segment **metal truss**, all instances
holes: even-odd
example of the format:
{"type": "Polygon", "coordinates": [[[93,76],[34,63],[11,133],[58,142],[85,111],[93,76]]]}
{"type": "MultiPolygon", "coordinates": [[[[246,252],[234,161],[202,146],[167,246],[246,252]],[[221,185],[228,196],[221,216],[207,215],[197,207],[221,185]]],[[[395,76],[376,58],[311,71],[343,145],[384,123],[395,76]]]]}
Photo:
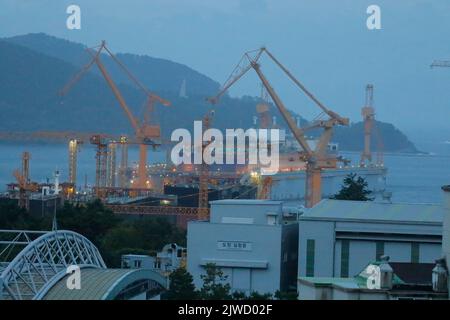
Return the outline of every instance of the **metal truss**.
{"type": "Polygon", "coordinates": [[[0,244],[7,246],[0,253],[2,260],[0,268],[0,300],[28,300],[35,299],[45,292],[57,281],[65,275],[68,266],[75,265],[82,267],[101,268],[107,268],[97,248],[85,237],[72,231],[58,230],[49,232],[23,231],[14,231],[0,230],[0,244]],[[17,246],[26,246],[9,262],[7,261],[10,254],[17,250],[17,246]],[[15,233],[14,239],[4,241],[10,236],[15,233]]]}

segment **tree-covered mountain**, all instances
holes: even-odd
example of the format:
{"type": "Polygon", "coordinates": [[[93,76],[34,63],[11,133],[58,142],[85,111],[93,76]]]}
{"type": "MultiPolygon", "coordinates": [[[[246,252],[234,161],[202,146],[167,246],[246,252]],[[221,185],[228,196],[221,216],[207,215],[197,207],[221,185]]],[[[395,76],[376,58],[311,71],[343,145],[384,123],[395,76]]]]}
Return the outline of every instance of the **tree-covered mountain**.
{"type": "MultiPolygon", "coordinates": [[[[210,95],[216,92],[219,88],[219,83],[196,71],[185,65],[163,59],[156,58],[145,55],[139,55],[127,53],[117,53],[116,56],[143,84],[151,90],[157,92],[166,92],[179,93],[182,83],[185,82],[187,92],[191,95],[210,95]]],[[[30,49],[48,56],[57,58],[76,66],[80,67],[89,62],[90,58],[85,45],[80,44],[58,38],[42,33],[36,33],[6,38],[3,40],[23,46],[30,49]]],[[[112,76],[117,82],[130,83],[126,76],[117,66],[108,55],[103,54],[101,59],[112,76]]],[[[99,74],[97,69],[93,67],[93,72],[99,74]]]]}
{"type": "MultiPolygon", "coordinates": [[[[385,152],[393,152],[416,153],[418,151],[414,144],[410,141],[406,135],[404,134],[392,124],[378,121],[376,121],[371,136],[371,149],[374,151],[379,150],[385,152]]],[[[361,151],[364,147],[364,138],[363,134],[364,130],[364,122],[356,122],[358,123],[353,123],[348,127],[340,127],[335,130],[333,141],[339,141],[339,147],[341,150],[352,151],[361,151]]]]}
{"type": "MultiPolygon", "coordinates": [[[[131,126],[106,83],[97,70],[96,66],[77,83],[65,97],[59,97],[58,92],[79,70],[88,60],[85,46],[43,34],[30,34],[0,40],[0,131],[32,131],[36,130],[59,131],[67,130],[121,134],[132,133],[131,126]]],[[[125,53],[116,55],[148,88],[171,102],[173,106],[167,107],[157,105],[155,119],[160,123],[165,137],[169,138],[170,133],[177,128],[193,128],[193,120],[200,120],[212,106],[205,101],[205,97],[216,93],[219,87],[217,82],[184,65],[162,59],[125,53]],[[187,97],[180,97],[179,93],[181,84],[185,79],[187,97]]],[[[255,108],[260,99],[255,97],[233,98],[225,95],[214,108],[215,114],[213,126],[221,129],[228,128],[247,128],[253,126],[253,119],[256,114],[255,108]]],[[[136,115],[141,115],[146,96],[130,82],[110,58],[105,55],[101,57],[125,97],[129,106],[136,115]]],[[[400,151],[415,152],[415,147],[400,131],[390,124],[380,123],[378,127],[386,151],[400,151]]],[[[337,128],[333,141],[339,142],[341,150],[361,151],[363,142],[363,127],[361,123],[356,123],[347,128],[337,128]]],[[[272,106],[270,112],[279,119],[278,124],[284,126],[278,111],[272,106]]]]}

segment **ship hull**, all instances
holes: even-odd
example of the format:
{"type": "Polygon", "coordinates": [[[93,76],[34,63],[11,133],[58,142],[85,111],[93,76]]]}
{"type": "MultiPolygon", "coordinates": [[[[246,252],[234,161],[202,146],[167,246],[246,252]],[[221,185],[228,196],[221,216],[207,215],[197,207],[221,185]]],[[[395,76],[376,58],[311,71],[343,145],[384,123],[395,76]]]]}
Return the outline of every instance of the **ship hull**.
{"type": "MultiPolygon", "coordinates": [[[[326,169],[322,171],[322,198],[328,198],[338,193],[342,186],[344,178],[348,175],[354,173],[364,178],[368,184],[368,189],[372,191],[374,195],[381,194],[386,190],[386,182],[387,168],[380,166],[375,166],[371,167],[351,167],[332,169],[326,169]]],[[[305,191],[306,174],[303,169],[302,171],[280,172],[272,176],[272,184],[270,189],[269,198],[273,200],[297,200],[304,201],[305,191]]]]}

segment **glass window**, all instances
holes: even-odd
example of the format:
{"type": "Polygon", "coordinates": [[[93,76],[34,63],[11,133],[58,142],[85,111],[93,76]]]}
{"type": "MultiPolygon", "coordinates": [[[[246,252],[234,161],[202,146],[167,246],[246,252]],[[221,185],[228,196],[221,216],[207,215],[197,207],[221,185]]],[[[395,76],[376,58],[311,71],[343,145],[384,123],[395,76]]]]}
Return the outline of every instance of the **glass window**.
{"type": "Polygon", "coordinates": [[[377,241],[376,244],[376,260],[379,261],[380,261],[382,255],[383,256],[384,254],[384,242],[380,241],[377,241]]]}
{"type": "Polygon", "coordinates": [[[348,277],[349,275],[349,240],[342,240],[341,245],[341,277],[348,277]]]}
{"type": "Polygon", "coordinates": [[[420,252],[420,248],[419,243],[411,243],[411,262],[414,263],[419,263],[420,252]]]}
{"type": "Polygon", "coordinates": [[[311,277],[314,276],[315,252],[315,240],[313,239],[308,239],[307,241],[306,266],[306,275],[307,277],[311,277]]]}

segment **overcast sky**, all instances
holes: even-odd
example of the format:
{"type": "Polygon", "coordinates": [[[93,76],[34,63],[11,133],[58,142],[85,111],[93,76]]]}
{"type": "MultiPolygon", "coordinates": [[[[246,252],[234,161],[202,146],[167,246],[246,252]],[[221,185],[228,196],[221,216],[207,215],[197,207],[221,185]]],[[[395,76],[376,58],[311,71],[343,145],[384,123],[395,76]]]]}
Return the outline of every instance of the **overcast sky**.
{"type": "MultiPolygon", "coordinates": [[[[367,82],[375,85],[375,106],[379,120],[394,123],[418,141],[423,133],[426,139],[436,136],[436,132],[450,133],[450,69],[429,69],[433,59],[450,59],[450,0],[242,0],[71,0],[0,0],[0,36],[4,37],[34,32],[43,32],[93,46],[104,38],[114,51],[146,54],[184,63],[220,82],[225,80],[244,52],[265,45],[321,100],[330,108],[356,121],[360,120],[360,109],[364,102],[364,89],[367,82]],[[67,30],[66,25],[66,8],[70,3],[81,6],[81,30],[67,30]],[[368,30],[366,26],[366,9],[371,3],[381,7],[381,30],[368,30]]],[[[261,66],[288,107],[309,118],[317,113],[313,107],[266,59],[261,66]]],[[[230,92],[234,95],[259,95],[259,83],[254,74],[250,74],[230,92]]],[[[450,135],[441,139],[450,139],[450,135]]]]}

